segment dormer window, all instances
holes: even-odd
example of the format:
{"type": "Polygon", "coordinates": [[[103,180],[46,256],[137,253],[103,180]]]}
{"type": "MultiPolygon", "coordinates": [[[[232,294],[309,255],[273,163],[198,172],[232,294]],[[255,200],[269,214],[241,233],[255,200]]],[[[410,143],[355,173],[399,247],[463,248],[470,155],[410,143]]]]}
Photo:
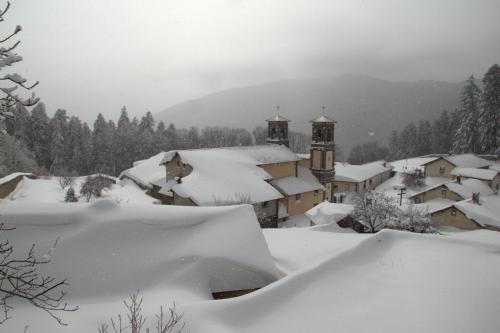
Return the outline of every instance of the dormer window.
{"type": "Polygon", "coordinates": [[[443,166],[439,167],[439,172],[440,174],[444,174],[446,170],[447,169],[443,166]]]}

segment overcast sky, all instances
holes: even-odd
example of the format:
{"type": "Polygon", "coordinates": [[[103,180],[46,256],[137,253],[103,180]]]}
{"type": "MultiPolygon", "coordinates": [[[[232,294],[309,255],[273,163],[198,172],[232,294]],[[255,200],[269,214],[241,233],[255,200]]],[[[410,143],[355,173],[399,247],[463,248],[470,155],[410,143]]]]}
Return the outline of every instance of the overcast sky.
{"type": "Polygon", "coordinates": [[[25,60],[14,69],[29,79],[41,81],[37,93],[47,105],[50,113],[57,108],[63,108],[87,121],[93,121],[98,112],[116,120],[122,105],[126,105],[131,115],[141,115],[146,111],[158,112],[171,105],[212,92],[228,88],[290,78],[308,78],[334,76],[344,74],[361,74],[393,80],[413,80],[428,79],[461,81],[471,74],[481,77],[489,66],[500,61],[500,0],[365,0],[162,0],[15,0],[1,28],[2,33],[20,23],[24,27],[20,37],[22,43],[18,50],[25,60]]]}

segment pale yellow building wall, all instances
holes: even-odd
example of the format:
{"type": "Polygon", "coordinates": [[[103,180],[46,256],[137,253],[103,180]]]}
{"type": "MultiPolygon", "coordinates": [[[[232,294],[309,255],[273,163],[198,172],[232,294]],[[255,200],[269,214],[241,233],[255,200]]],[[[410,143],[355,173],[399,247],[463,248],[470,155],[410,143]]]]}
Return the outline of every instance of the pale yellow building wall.
{"type": "Polygon", "coordinates": [[[329,201],[331,201],[331,195],[332,191],[333,183],[326,183],[324,185],[326,189],[323,193],[324,193],[324,200],[329,201]]]}
{"type": "Polygon", "coordinates": [[[296,162],[292,161],[290,162],[278,163],[272,164],[268,164],[260,165],[260,167],[270,174],[273,180],[274,180],[286,177],[292,177],[296,176],[296,162]]]}
{"type": "Polygon", "coordinates": [[[420,194],[420,195],[414,197],[414,201],[417,202],[421,203],[429,201],[438,198],[442,198],[449,199],[455,201],[460,201],[466,199],[459,195],[451,191],[442,185],[441,187],[436,188],[420,194]],[[446,191],[444,197],[442,190],[446,191]]]}
{"type": "Polygon", "coordinates": [[[438,159],[430,163],[425,166],[425,176],[428,177],[447,177],[451,178],[450,172],[455,168],[455,166],[449,162],[441,158],[438,159]],[[440,168],[442,167],[444,168],[444,172],[440,172],[440,168]]]}
{"type": "Polygon", "coordinates": [[[312,165],[313,169],[321,169],[321,152],[317,150],[313,150],[311,155],[312,161],[312,165]]]}
{"type": "Polygon", "coordinates": [[[310,159],[302,159],[304,160],[299,160],[297,163],[299,164],[297,165],[305,168],[308,168],[309,170],[310,166],[310,159]]]}
{"type": "Polygon", "coordinates": [[[326,169],[331,169],[333,168],[334,158],[333,151],[327,151],[326,154],[326,161],[325,163],[326,169]]]}
{"type": "Polygon", "coordinates": [[[334,186],[334,191],[335,193],[348,192],[355,192],[356,190],[356,183],[352,182],[339,181],[335,181],[333,182],[334,186]]]}
{"type": "Polygon", "coordinates": [[[292,216],[304,213],[313,207],[317,204],[321,203],[323,200],[323,190],[318,190],[316,195],[314,195],[314,191],[302,193],[300,195],[300,200],[296,200],[296,196],[294,195],[288,197],[285,201],[287,203],[287,207],[289,216],[292,216]]]}
{"type": "Polygon", "coordinates": [[[472,230],[479,229],[482,227],[476,223],[465,216],[462,212],[457,209],[451,207],[446,209],[432,214],[432,220],[437,227],[449,226],[461,229],[468,230],[472,230]],[[456,212],[454,216],[452,212],[456,212]]]}

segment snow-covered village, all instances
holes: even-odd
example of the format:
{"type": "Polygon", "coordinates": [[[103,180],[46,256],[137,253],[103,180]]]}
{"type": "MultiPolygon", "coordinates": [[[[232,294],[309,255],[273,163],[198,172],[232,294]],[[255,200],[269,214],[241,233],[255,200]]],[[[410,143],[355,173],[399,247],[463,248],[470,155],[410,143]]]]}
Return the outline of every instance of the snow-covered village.
{"type": "Polygon", "coordinates": [[[134,1],[19,0],[0,2],[0,293],[0,333],[70,333],[379,332],[500,333],[500,44],[498,40],[500,3],[492,1],[402,1],[252,0],[134,1]]]}

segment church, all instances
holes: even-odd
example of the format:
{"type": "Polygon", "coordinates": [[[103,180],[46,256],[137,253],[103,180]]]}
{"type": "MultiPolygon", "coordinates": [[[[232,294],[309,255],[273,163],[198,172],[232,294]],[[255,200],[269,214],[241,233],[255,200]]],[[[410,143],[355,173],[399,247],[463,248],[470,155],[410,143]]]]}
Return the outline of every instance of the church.
{"type": "Polygon", "coordinates": [[[321,202],[334,200],[333,187],[335,172],[334,130],[336,121],[324,115],[311,121],[312,139],[309,155],[299,155],[289,150],[288,127],[290,121],[278,114],[267,120],[268,132],[266,145],[229,147],[170,151],[153,157],[124,172],[121,178],[129,178],[147,188],[149,194],[158,199],[164,204],[171,205],[200,206],[214,206],[238,204],[252,204],[262,227],[275,227],[290,217],[304,213],[321,202]],[[139,171],[148,169],[148,163],[161,166],[162,171],[139,171]],[[141,175],[147,173],[156,175],[146,180],[141,175]]]}

